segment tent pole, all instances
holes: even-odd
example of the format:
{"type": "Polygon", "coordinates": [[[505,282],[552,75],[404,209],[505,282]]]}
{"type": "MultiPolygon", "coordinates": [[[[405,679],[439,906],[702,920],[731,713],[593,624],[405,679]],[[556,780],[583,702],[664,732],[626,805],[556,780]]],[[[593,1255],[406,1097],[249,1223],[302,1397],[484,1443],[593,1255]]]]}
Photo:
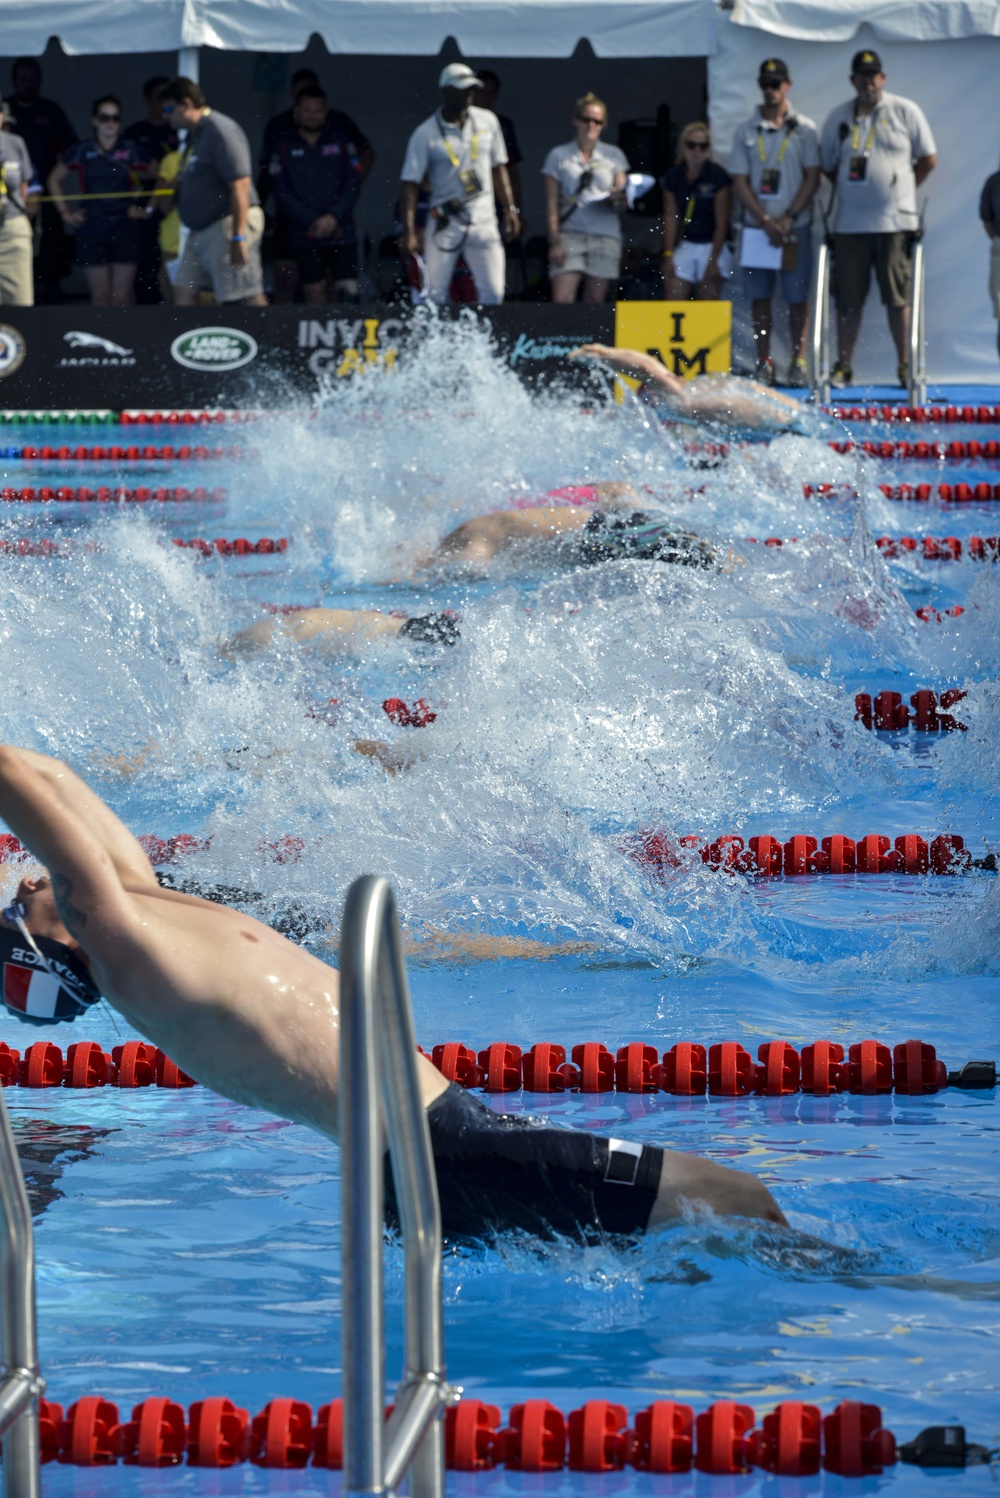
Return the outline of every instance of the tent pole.
{"type": "Polygon", "coordinates": [[[196,83],[200,81],[199,74],[200,48],[196,47],[183,47],[178,50],[178,72],[179,76],[185,77],[196,83]]]}

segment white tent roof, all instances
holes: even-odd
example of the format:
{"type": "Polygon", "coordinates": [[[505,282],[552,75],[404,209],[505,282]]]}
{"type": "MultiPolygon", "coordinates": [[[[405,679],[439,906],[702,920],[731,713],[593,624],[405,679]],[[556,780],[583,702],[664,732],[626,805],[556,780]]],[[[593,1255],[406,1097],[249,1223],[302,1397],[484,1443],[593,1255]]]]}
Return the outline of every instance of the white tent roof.
{"type": "Polygon", "coordinates": [[[963,39],[984,36],[1000,36],[1000,0],[835,0],[736,0],[731,15],[732,23],[765,31],[777,36],[816,42],[848,42],[863,24],[867,24],[881,41],[913,42],[963,39]]]}
{"type": "Polygon", "coordinates": [[[715,51],[717,16],[714,0],[126,0],[2,0],[4,54],[41,54],[50,36],[57,36],[67,54],[163,51],[202,46],[244,51],[295,52],[303,50],[316,32],[332,53],[437,55],[448,36],[456,39],[465,56],[569,58],[580,40],[586,37],[599,57],[706,56],[715,51]]]}

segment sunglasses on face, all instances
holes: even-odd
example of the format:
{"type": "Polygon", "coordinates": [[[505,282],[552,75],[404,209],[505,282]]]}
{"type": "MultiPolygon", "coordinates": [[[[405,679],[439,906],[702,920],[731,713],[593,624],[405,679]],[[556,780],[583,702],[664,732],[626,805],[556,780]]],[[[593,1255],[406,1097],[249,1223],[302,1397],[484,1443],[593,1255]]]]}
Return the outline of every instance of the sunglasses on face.
{"type": "Polygon", "coordinates": [[[116,113],[112,114],[104,113],[100,113],[95,117],[99,123],[118,123],[121,119],[121,115],[116,113]]]}
{"type": "Polygon", "coordinates": [[[588,125],[593,125],[599,127],[603,127],[605,122],[602,118],[598,119],[598,118],[582,116],[576,116],[577,120],[588,125]]]}
{"type": "Polygon", "coordinates": [[[706,141],[687,141],[684,148],[688,150],[707,151],[710,149],[710,143],[706,141]]]}
{"type": "Polygon", "coordinates": [[[767,80],[761,79],[758,86],[763,90],[775,90],[780,89],[783,81],[780,81],[771,79],[767,80]]]}

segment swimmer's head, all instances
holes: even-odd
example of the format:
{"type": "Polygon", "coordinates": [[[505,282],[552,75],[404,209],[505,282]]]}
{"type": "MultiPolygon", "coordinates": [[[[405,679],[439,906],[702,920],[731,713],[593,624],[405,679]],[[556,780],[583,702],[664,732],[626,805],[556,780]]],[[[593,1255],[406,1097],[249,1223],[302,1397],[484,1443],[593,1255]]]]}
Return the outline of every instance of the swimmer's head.
{"type": "Polygon", "coordinates": [[[0,912],[0,999],[5,1007],[25,1023],[50,1024],[73,1020],[98,1001],[101,996],[90,975],[81,950],[64,925],[57,908],[50,878],[46,875],[21,880],[14,900],[0,912]]]}
{"type": "Polygon", "coordinates": [[[610,516],[596,509],[584,529],[580,542],[579,557],[586,566],[612,560],[648,560],[717,571],[719,564],[718,550],[694,534],[680,529],[666,520],[654,518],[638,510],[627,516],[610,516]]]}

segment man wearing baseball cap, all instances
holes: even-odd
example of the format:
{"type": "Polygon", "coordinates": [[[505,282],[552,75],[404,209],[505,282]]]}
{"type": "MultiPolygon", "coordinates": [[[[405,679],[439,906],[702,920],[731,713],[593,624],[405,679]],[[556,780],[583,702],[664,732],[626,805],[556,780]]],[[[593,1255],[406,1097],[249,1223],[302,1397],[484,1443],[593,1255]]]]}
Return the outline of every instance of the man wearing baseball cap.
{"type": "MultiPolygon", "coordinates": [[[[794,388],[807,386],[805,346],[812,268],[811,205],[820,181],[819,137],[815,122],[793,109],[789,99],[792,83],[786,63],[776,57],[762,62],[758,78],[764,101],[736,132],[728,165],[735,195],[743,208],[744,226],[763,230],[772,245],[782,247],[781,288],[788,307],[790,358],[786,383],[794,388]]],[[[777,381],[771,354],[772,305],[777,271],[750,264],[742,266],[743,290],[751,297],[753,329],[757,350],[756,379],[771,386],[777,381]]]]}
{"type": "Polygon", "coordinates": [[[853,56],[850,78],[857,97],[833,110],[822,128],[821,149],[823,170],[834,184],[834,294],[837,310],[838,356],[831,382],[840,389],[853,381],[851,362],[874,267],[898,357],[897,374],[901,387],[908,386],[909,308],[911,277],[910,245],[919,225],[916,191],[936,165],[936,144],[927,120],[917,103],[885,91],[886,74],[877,52],[863,48],[853,56]]]}
{"type": "Polygon", "coordinates": [[[456,260],[463,255],[473,277],[480,304],[499,304],[504,300],[505,255],[495,211],[498,199],[503,218],[503,238],[509,241],[518,235],[518,209],[512,199],[503,134],[495,113],[472,105],[472,95],[483,83],[466,63],[451,63],[440,73],[441,106],[411,134],[402,171],[401,206],[403,252],[416,257],[422,248],[416,225],[416,210],[421,185],[426,178],[430,191],[430,214],[424,236],[425,290],[432,301],[446,302],[456,260]]]}

